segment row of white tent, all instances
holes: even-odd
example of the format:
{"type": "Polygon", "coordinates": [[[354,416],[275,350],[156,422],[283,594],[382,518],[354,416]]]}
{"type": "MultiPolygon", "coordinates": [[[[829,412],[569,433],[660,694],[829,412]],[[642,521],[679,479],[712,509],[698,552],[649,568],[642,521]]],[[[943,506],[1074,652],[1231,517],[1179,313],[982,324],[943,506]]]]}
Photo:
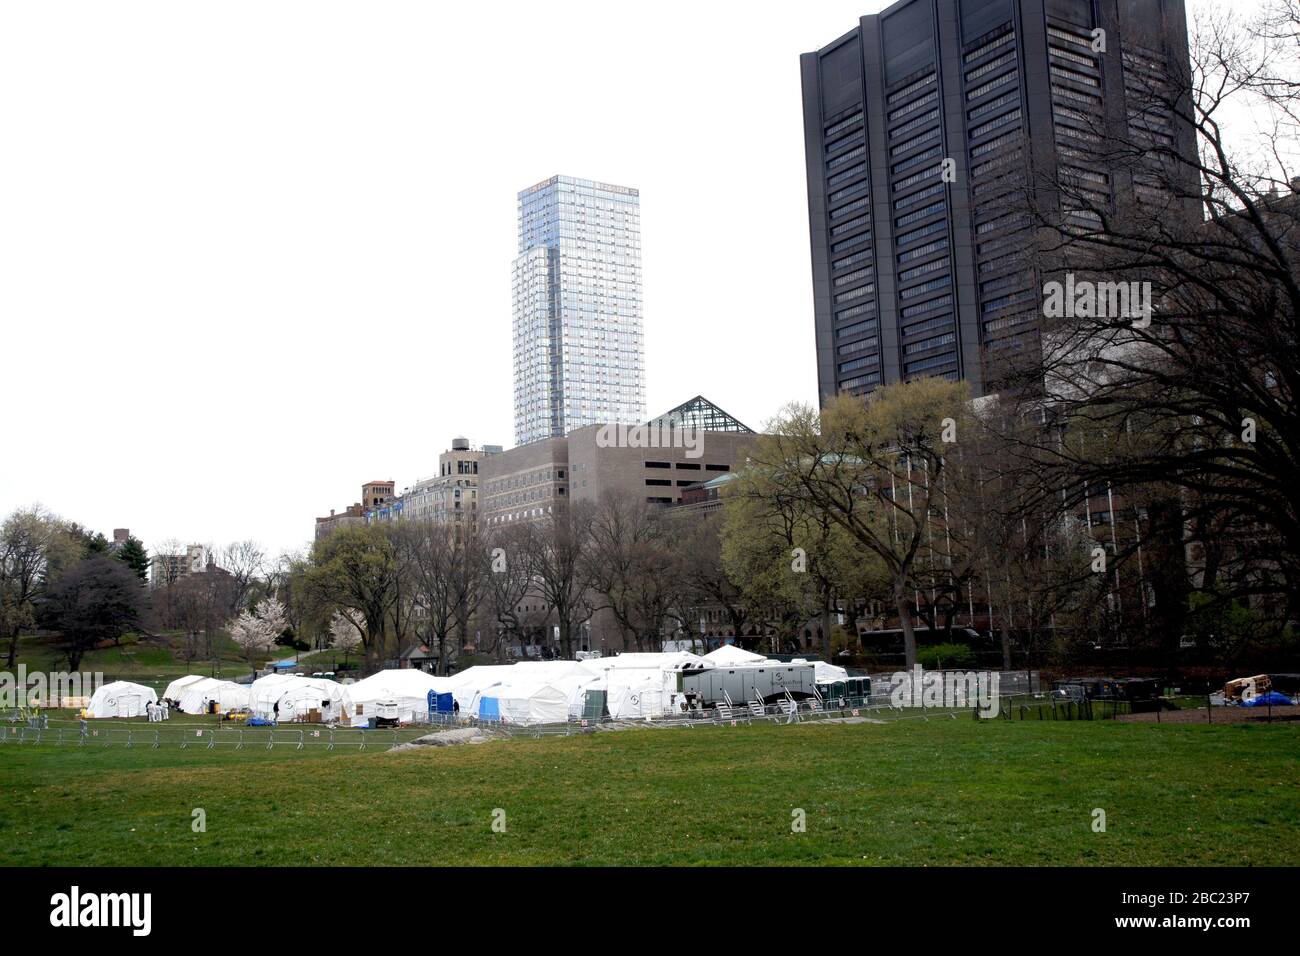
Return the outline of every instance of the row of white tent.
{"type": "MultiPolygon", "coordinates": [[[[378,715],[409,722],[422,718],[430,711],[430,694],[449,696],[459,715],[520,724],[563,722],[584,715],[588,692],[604,693],[604,709],[614,719],[644,719],[675,713],[682,708],[683,696],[677,689],[677,675],[681,670],[714,667],[755,666],[768,659],[729,644],[701,657],[687,652],[661,653],[632,653],[580,661],[523,661],[515,664],[475,666],[448,678],[414,670],[386,670],[347,686],[331,680],[278,674],[261,677],[248,686],[194,675],[174,680],[162,694],[165,699],[177,701],[182,711],[191,714],[207,713],[214,702],[218,711],[247,708],[256,717],[279,721],[314,718],[362,726],[378,715]]],[[[88,714],[93,717],[140,716],[155,698],[153,691],[140,685],[117,682],[101,687],[89,703],[88,714]]],[[[817,680],[842,680],[848,675],[845,669],[817,662],[817,680]]]]}
{"type": "MultiPolygon", "coordinates": [[[[662,653],[632,653],[580,661],[525,661],[513,664],[476,666],[449,677],[438,677],[417,671],[384,671],[347,688],[355,708],[352,722],[360,724],[383,702],[395,703],[400,720],[408,720],[427,711],[429,693],[450,694],[460,714],[481,719],[526,724],[561,722],[583,716],[589,692],[604,693],[604,709],[613,719],[642,719],[669,715],[682,710],[684,696],[677,688],[677,673],[683,670],[714,667],[756,666],[769,662],[764,656],[728,644],[702,657],[688,652],[662,653]]],[[[816,679],[821,682],[847,679],[847,671],[837,666],[815,661],[816,679]]]]}

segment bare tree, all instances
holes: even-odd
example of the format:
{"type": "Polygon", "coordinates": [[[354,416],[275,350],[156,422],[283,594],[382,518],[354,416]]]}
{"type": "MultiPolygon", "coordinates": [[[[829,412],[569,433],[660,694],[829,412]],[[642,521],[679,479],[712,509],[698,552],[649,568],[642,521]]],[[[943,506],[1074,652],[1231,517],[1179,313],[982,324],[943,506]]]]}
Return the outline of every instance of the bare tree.
{"type": "Polygon", "coordinates": [[[1226,14],[1203,22],[1193,44],[1191,70],[1129,58],[1125,123],[1088,123],[1097,159],[1111,169],[1109,188],[1099,190],[1085,160],[1064,169],[1035,170],[1031,206],[1037,238],[1032,262],[1043,285],[1045,314],[1038,346],[1024,350],[1015,383],[1024,418],[1041,424],[1012,464],[1039,493],[1036,508],[1086,512],[1096,488],[1118,502],[1127,536],[1112,545],[1114,563],[1143,561],[1141,585],[1131,601],[1172,660],[1176,654],[1192,590],[1229,595],[1273,607],[1279,624],[1300,612],[1300,512],[1292,487],[1300,460],[1300,320],[1300,179],[1296,178],[1300,77],[1300,35],[1294,3],[1278,3],[1252,24],[1226,14]],[[1256,139],[1220,125],[1230,104],[1256,106],[1263,131],[1256,139]],[[1203,568],[1185,568],[1184,554],[1206,553],[1203,568]],[[1147,300],[1147,308],[1131,308],[1132,296],[1147,300]]]}
{"type": "Polygon", "coordinates": [[[726,572],[722,556],[721,515],[715,512],[694,516],[689,520],[678,520],[678,544],[682,566],[682,576],[686,591],[682,599],[683,606],[693,610],[687,616],[697,618],[709,609],[717,609],[726,619],[735,637],[739,639],[751,618],[741,590],[726,572]]]}
{"type": "Polygon", "coordinates": [[[514,642],[519,646],[521,655],[526,654],[526,642],[531,637],[530,630],[537,625],[536,616],[524,610],[528,597],[534,593],[536,573],[535,562],[537,545],[533,540],[536,530],[530,523],[514,523],[494,528],[484,537],[489,569],[484,577],[484,607],[494,624],[495,635],[489,652],[499,653],[501,642],[514,642]]]}
{"type": "Polygon", "coordinates": [[[609,492],[602,496],[594,511],[590,527],[590,543],[583,556],[583,575],[594,594],[593,611],[608,609],[623,635],[625,646],[632,645],[641,651],[661,649],[664,626],[673,616],[680,621],[680,606],[685,589],[676,547],[672,537],[673,526],[660,520],[641,498],[625,493],[609,492]]]}
{"type": "Polygon", "coordinates": [[[465,639],[468,620],[475,612],[483,594],[482,580],[486,569],[483,551],[479,540],[465,529],[451,523],[428,521],[404,521],[397,529],[394,540],[410,586],[411,599],[419,610],[419,621],[427,630],[431,645],[437,648],[439,674],[447,674],[448,648],[454,633],[465,639]]]}
{"type": "Polygon", "coordinates": [[[589,620],[593,612],[584,558],[591,542],[594,507],[590,502],[571,502],[558,507],[537,526],[537,532],[532,538],[532,562],[536,575],[537,591],[555,619],[558,630],[561,654],[571,659],[581,626],[589,620]]]}
{"type": "Polygon", "coordinates": [[[231,595],[232,605],[230,609],[234,612],[248,604],[259,578],[265,570],[267,559],[265,552],[257,542],[249,540],[230,543],[223,548],[215,563],[229,574],[234,584],[231,595]]]}

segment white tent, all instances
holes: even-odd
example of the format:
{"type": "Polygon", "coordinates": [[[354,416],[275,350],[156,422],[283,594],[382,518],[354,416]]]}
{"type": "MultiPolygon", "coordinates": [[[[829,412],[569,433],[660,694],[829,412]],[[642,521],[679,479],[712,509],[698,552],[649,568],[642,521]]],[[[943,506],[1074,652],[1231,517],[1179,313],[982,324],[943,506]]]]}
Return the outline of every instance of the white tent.
{"type": "Polygon", "coordinates": [[[495,715],[505,722],[519,724],[562,723],[569,718],[569,695],[566,690],[544,679],[529,679],[523,674],[515,681],[498,684],[482,691],[479,700],[481,717],[489,707],[484,701],[495,701],[495,715]]]}
{"type": "Polygon", "coordinates": [[[713,663],[686,651],[666,654],[634,653],[584,662],[589,668],[603,674],[603,688],[606,692],[606,707],[611,717],[618,719],[635,719],[664,716],[677,710],[681,698],[677,691],[678,672],[684,669],[709,668],[713,663]]]}
{"type": "Polygon", "coordinates": [[[485,692],[499,684],[521,684],[554,683],[574,676],[588,678],[595,673],[587,665],[599,662],[559,661],[523,661],[518,663],[506,665],[483,665],[472,667],[447,679],[446,685],[439,690],[452,692],[461,714],[479,717],[478,702],[485,692]]]}
{"type": "Polygon", "coordinates": [[[668,712],[673,694],[672,689],[666,685],[665,674],[656,675],[647,670],[635,669],[619,672],[614,670],[607,675],[606,696],[606,707],[612,719],[637,719],[663,716],[668,712]]]}
{"type": "Polygon", "coordinates": [[[172,681],[166,688],[161,695],[161,699],[176,701],[180,700],[182,693],[185,688],[198,682],[211,679],[198,675],[187,675],[172,681]]]}
{"type": "Polygon", "coordinates": [[[372,717],[378,704],[391,702],[397,704],[398,720],[410,722],[428,713],[428,695],[430,691],[445,692],[449,690],[451,678],[435,676],[416,669],[393,669],[380,672],[348,686],[347,691],[353,710],[353,724],[363,724],[372,717]]]}
{"type": "Polygon", "coordinates": [[[476,704],[480,691],[488,687],[501,683],[511,675],[517,665],[482,665],[469,668],[449,678],[445,690],[451,692],[461,714],[468,715],[477,715],[476,704]]]}
{"type": "Polygon", "coordinates": [[[849,675],[846,668],[820,661],[814,661],[815,681],[819,683],[829,683],[847,680],[849,675]]]}
{"type": "Polygon", "coordinates": [[[180,710],[188,714],[208,714],[208,702],[215,702],[220,713],[243,708],[248,706],[250,691],[249,687],[232,682],[209,678],[204,678],[199,681],[188,684],[181,691],[179,699],[180,710]]]}
{"type": "Polygon", "coordinates": [[[344,687],[335,681],[291,675],[268,675],[257,680],[250,686],[248,706],[256,717],[280,721],[305,720],[310,711],[318,711],[322,721],[328,722],[348,717],[351,710],[350,698],[344,687]]]}
{"type": "Polygon", "coordinates": [[[87,716],[93,718],[106,718],[117,717],[122,718],[146,716],[146,705],[157,702],[157,695],[152,689],[135,683],[117,681],[100,686],[91,698],[87,707],[87,716]]]}
{"type": "Polygon", "coordinates": [[[750,652],[731,644],[725,644],[703,657],[717,666],[729,667],[733,666],[763,663],[767,660],[763,655],[750,652]]]}
{"type": "Polygon", "coordinates": [[[680,651],[667,653],[625,653],[610,657],[597,658],[581,662],[585,668],[603,671],[613,669],[652,669],[662,671],[676,671],[714,666],[714,662],[707,657],[702,657],[689,652],[680,651]]]}

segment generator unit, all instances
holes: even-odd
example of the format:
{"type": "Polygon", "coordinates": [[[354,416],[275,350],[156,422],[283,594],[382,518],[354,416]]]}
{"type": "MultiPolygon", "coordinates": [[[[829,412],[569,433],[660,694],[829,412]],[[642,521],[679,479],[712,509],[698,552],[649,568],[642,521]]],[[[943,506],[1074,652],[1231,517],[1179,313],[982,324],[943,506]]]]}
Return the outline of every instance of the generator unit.
{"type": "Polygon", "coordinates": [[[810,663],[788,663],[776,661],[767,661],[762,663],[706,668],[684,669],[678,673],[678,690],[686,695],[688,700],[705,707],[725,702],[728,697],[733,704],[741,704],[760,699],[766,704],[785,698],[787,690],[796,700],[814,697],[816,682],[814,665],[810,663]]]}

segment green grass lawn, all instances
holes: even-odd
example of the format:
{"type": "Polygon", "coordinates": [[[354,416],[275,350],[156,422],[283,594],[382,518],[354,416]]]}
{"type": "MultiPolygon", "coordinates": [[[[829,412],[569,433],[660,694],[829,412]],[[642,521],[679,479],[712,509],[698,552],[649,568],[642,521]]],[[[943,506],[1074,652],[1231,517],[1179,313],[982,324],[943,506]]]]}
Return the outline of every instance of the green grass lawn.
{"type": "Polygon", "coordinates": [[[565,738],[522,739],[404,753],[146,749],[0,746],[0,865],[237,864],[981,864],[1277,865],[1293,863],[1300,846],[1300,728],[1293,726],[1161,726],[1113,722],[904,721],[885,724],[768,726],[624,731],[565,738]],[[207,833],[191,832],[193,809],[206,810],[207,833]],[[806,810],[807,833],[791,832],[793,809],[806,810]],[[1106,810],[1107,833],[1092,832],[1093,808],[1106,810]],[[506,833],[490,828],[496,807],[506,813],[506,833]]]}

